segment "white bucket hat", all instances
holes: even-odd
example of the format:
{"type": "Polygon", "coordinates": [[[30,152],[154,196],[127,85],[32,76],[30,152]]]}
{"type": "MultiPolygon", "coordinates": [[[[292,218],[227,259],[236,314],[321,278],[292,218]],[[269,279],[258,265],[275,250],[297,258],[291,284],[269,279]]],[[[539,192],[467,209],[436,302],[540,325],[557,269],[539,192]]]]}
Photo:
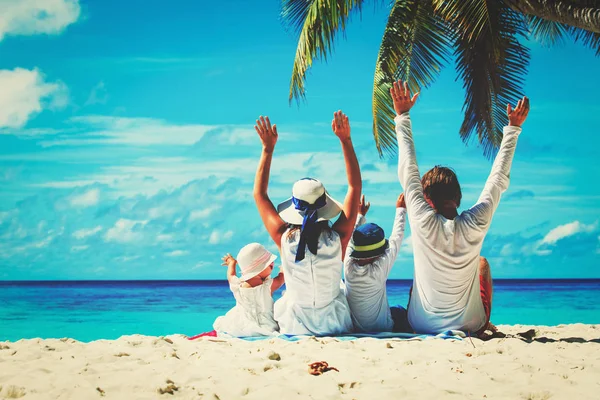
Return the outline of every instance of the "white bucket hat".
{"type": "Polygon", "coordinates": [[[258,243],[250,243],[242,248],[237,255],[237,261],[242,274],[240,278],[241,281],[246,281],[258,275],[271,265],[278,257],[270,252],[262,245],[258,243]]]}
{"type": "Polygon", "coordinates": [[[326,191],[323,185],[319,180],[311,178],[304,178],[295,183],[292,190],[293,197],[278,205],[277,210],[281,218],[287,223],[295,225],[302,225],[304,220],[304,212],[297,209],[294,203],[294,198],[305,202],[309,204],[314,204],[320,197],[325,196],[325,205],[317,210],[318,222],[332,219],[338,215],[342,209],[342,205],[330,196],[326,191]]]}

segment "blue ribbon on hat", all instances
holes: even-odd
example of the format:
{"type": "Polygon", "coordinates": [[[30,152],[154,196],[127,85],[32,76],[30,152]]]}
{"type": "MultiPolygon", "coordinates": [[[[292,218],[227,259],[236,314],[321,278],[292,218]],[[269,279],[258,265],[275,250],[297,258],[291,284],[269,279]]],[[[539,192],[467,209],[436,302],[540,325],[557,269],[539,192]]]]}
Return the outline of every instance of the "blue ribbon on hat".
{"type": "Polygon", "coordinates": [[[304,213],[304,217],[301,229],[300,239],[295,260],[297,262],[303,260],[305,257],[305,248],[308,246],[310,252],[316,255],[318,246],[318,240],[320,232],[317,228],[318,210],[326,205],[326,192],[312,204],[292,196],[293,205],[294,203],[296,209],[304,213]]]}

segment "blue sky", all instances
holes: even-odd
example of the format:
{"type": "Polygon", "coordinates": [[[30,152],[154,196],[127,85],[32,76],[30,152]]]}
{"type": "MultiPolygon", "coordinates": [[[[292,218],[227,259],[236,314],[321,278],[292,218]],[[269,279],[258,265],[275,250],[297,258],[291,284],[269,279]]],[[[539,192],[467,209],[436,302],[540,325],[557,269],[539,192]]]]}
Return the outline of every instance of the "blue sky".
{"type": "MultiPolygon", "coordinates": [[[[365,194],[373,202],[369,219],[390,230],[395,200],[401,189],[396,176],[396,160],[378,158],[371,133],[371,94],[374,64],[386,17],[386,8],[364,8],[362,18],[355,17],[344,40],[338,40],[335,54],[325,63],[317,63],[308,75],[306,104],[288,106],[287,93],[296,40],[279,22],[279,1],[248,2],[146,1],[93,1],[59,0],[47,2],[7,0],[0,8],[0,279],[212,279],[225,277],[219,258],[224,252],[236,253],[246,242],[259,241],[273,248],[255,209],[250,190],[261,147],[252,126],[258,115],[269,115],[281,132],[272,172],[271,196],[275,202],[288,198],[294,181],[305,176],[317,176],[340,201],[345,193],[345,174],[339,144],[329,129],[333,111],[343,109],[350,117],[354,141],[363,172],[365,194]]],[[[590,50],[569,43],[549,49],[530,41],[531,62],[525,90],[533,106],[521,136],[513,165],[511,186],[501,202],[483,249],[497,278],[599,277],[600,245],[600,167],[597,163],[600,78],[600,59],[590,50]]],[[[423,91],[412,115],[421,172],[436,164],[453,166],[463,186],[463,208],[475,202],[491,166],[475,143],[465,146],[458,137],[464,93],[450,65],[430,90],[423,91]]],[[[391,278],[412,278],[410,232],[391,278]]]]}

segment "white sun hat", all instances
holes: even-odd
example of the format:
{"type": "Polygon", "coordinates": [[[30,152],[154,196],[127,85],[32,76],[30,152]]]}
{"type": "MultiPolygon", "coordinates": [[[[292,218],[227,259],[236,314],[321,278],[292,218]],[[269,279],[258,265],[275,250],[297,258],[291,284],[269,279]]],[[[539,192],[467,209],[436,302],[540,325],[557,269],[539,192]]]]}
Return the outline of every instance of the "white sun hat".
{"type": "Polygon", "coordinates": [[[292,190],[293,197],[278,205],[277,210],[281,218],[287,223],[295,225],[302,225],[304,220],[304,211],[298,210],[294,202],[294,198],[312,205],[323,196],[325,197],[325,204],[317,210],[318,222],[322,221],[329,220],[339,215],[342,209],[342,205],[330,196],[326,191],[323,185],[319,180],[311,178],[304,178],[295,183],[292,190]]]}
{"type": "Polygon", "coordinates": [[[242,248],[237,255],[237,261],[242,274],[240,278],[241,281],[246,281],[258,275],[271,265],[277,258],[277,256],[273,254],[262,245],[258,243],[250,243],[242,248]]]}

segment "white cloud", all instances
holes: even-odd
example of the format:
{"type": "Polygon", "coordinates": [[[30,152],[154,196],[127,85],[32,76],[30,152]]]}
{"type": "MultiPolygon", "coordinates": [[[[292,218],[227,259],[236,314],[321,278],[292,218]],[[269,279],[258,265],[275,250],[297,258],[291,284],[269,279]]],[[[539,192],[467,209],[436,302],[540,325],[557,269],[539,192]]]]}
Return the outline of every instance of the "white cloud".
{"type": "Polygon", "coordinates": [[[60,146],[110,144],[148,146],[155,145],[192,145],[199,141],[209,131],[215,127],[208,125],[197,125],[191,124],[183,125],[171,124],[158,119],[148,118],[131,118],[90,115],[70,118],[71,123],[84,125],[87,133],[78,134],[76,138],[56,139],[41,141],[40,144],[45,147],[60,146]]]}
{"type": "Polygon", "coordinates": [[[213,207],[210,207],[203,209],[194,210],[190,212],[189,217],[189,221],[193,221],[205,219],[215,212],[216,212],[221,208],[217,206],[213,207]]]}
{"type": "Polygon", "coordinates": [[[87,245],[76,245],[71,247],[71,252],[78,252],[83,251],[89,248],[89,246],[87,245]]]}
{"type": "Polygon", "coordinates": [[[409,237],[405,237],[401,245],[400,252],[402,254],[410,255],[413,254],[413,249],[412,236],[407,236],[409,237]]]}
{"type": "Polygon", "coordinates": [[[64,107],[68,102],[68,91],[65,85],[60,82],[46,82],[44,77],[40,71],[36,69],[30,70],[19,68],[12,70],[0,70],[0,86],[2,89],[0,92],[0,128],[19,128],[25,125],[30,118],[44,109],[55,109],[64,107]]]}
{"type": "Polygon", "coordinates": [[[100,191],[96,188],[87,191],[81,194],[72,196],[70,199],[70,204],[77,207],[88,207],[98,204],[100,191]]]}
{"type": "Polygon", "coordinates": [[[134,242],[135,241],[141,239],[142,235],[140,228],[144,226],[148,221],[138,221],[126,219],[119,219],[112,228],[107,231],[104,238],[107,242],[112,241],[124,243],[134,242]]]}
{"type": "Polygon", "coordinates": [[[183,250],[175,250],[167,253],[165,253],[165,256],[170,257],[178,257],[185,256],[189,254],[189,251],[183,250]]]}
{"type": "Polygon", "coordinates": [[[222,232],[218,230],[214,230],[211,234],[209,238],[209,244],[219,244],[231,240],[233,236],[233,231],[229,231],[222,233],[222,232]]]}
{"type": "Polygon", "coordinates": [[[589,233],[594,231],[599,227],[597,222],[588,225],[580,223],[579,221],[573,221],[573,222],[559,226],[553,229],[542,239],[541,244],[554,244],[560,240],[573,235],[584,232],[589,233]]]}
{"type": "Polygon", "coordinates": [[[59,34],[69,25],[77,21],[80,15],[80,9],[79,0],[2,0],[0,3],[0,41],[8,35],[59,34]]]}
{"type": "Polygon", "coordinates": [[[83,239],[94,235],[101,231],[103,229],[102,226],[96,226],[95,228],[85,229],[80,229],[74,232],[73,232],[72,236],[76,238],[77,239],[83,239]]]}
{"type": "Polygon", "coordinates": [[[103,81],[101,81],[93,87],[88,98],[85,103],[85,105],[104,104],[108,101],[108,92],[105,85],[103,81]]]}

